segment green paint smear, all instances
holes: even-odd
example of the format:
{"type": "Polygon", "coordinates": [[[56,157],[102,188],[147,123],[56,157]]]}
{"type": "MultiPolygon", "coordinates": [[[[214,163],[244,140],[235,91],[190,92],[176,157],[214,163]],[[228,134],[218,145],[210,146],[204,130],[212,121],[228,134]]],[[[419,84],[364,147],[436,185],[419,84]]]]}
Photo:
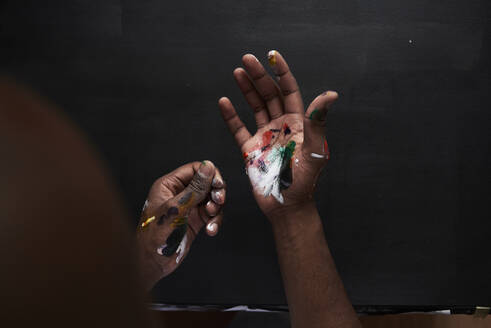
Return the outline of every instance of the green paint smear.
{"type": "Polygon", "coordinates": [[[293,155],[296,144],[295,141],[290,141],[286,146],[283,151],[283,163],[286,163],[286,165],[290,162],[291,158],[293,155]]]}
{"type": "Polygon", "coordinates": [[[291,161],[294,151],[296,144],[294,141],[290,141],[283,149],[282,161],[281,165],[279,178],[280,190],[287,189],[292,183],[292,169],[290,166],[291,161]]]}
{"type": "Polygon", "coordinates": [[[320,112],[317,108],[313,110],[309,117],[310,120],[314,120],[321,121],[323,119],[321,111],[320,112]]]}
{"type": "Polygon", "coordinates": [[[290,161],[293,155],[296,145],[295,141],[289,141],[287,145],[285,146],[274,148],[272,150],[268,156],[268,161],[273,162],[277,160],[279,158],[282,162],[281,167],[285,167],[290,161]]]}

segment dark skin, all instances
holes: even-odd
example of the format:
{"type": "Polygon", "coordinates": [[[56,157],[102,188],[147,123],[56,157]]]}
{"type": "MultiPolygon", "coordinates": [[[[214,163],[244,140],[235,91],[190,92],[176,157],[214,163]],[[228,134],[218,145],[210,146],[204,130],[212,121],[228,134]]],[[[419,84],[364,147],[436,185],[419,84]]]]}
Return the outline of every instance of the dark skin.
{"type": "MultiPolygon", "coordinates": [[[[124,206],[110,175],[82,134],[51,104],[34,93],[8,80],[0,79],[0,151],[5,155],[0,162],[2,182],[0,186],[0,216],[2,220],[0,255],[3,261],[0,277],[0,289],[2,293],[0,308],[1,323],[6,327],[151,327],[151,316],[145,308],[145,290],[176,268],[176,254],[166,258],[157,254],[152,244],[153,240],[165,241],[170,221],[157,226],[155,221],[138,232],[135,240],[124,206]],[[153,261],[159,264],[158,270],[148,264],[153,261]]],[[[221,208],[225,201],[225,184],[217,168],[211,162],[205,161],[210,178],[202,179],[198,174],[202,162],[195,162],[184,165],[156,180],[149,192],[147,205],[141,217],[162,213],[165,207],[178,202],[181,196],[189,192],[197,194],[186,212],[190,227],[188,233],[190,241],[183,253],[183,258],[188,252],[194,236],[207,224],[206,234],[213,236],[217,234],[223,218],[221,208]]],[[[164,314],[158,317],[166,326],[176,322],[176,316],[164,314]]],[[[177,319],[182,327],[196,319],[188,315],[177,319]]],[[[199,322],[217,322],[216,317],[204,315],[199,316],[199,322]]]]}
{"type": "MultiPolygon", "coordinates": [[[[0,172],[6,172],[4,183],[0,184],[1,216],[4,220],[2,241],[6,241],[1,254],[5,264],[0,281],[4,304],[0,308],[2,320],[7,326],[26,327],[48,323],[52,327],[144,327],[150,324],[144,308],[142,290],[151,288],[159,279],[172,272],[182,262],[199,230],[210,223],[217,225],[207,230],[208,235],[215,235],[222,221],[221,207],[225,200],[225,185],[219,172],[211,162],[188,164],[157,180],[151,190],[136,235],[136,247],[118,194],[97,156],[79,132],[50,105],[34,94],[5,81],[0,81],[0,150],[7,155],[0,163],[0,172]],[[176,228],[181,222],[186,222],[188,243],[165,256],[158,253],[176,228]],[[26,307],[32,312],[25,316],[26,307]]],[[[293,139],[296,143],[294,159],[298,159],[298,165],[292,166],[293,182],[283,191],[284,203],[254,190],[255,199],[272,224],[293,327],[356,327],[360,326],[337,273],[322,230],[322,225],[312,197],[316,180],[326,161],[327,149],[323,146],[326,111],[338,95],[329,91],[316,98],[304,113],[298,86],[281,54],[276,53],[274,69],[279,78],[277,85],[251,55],[243,56],[244,68],[233,73],[255,113],[258,131],[253,137],[241,122],[228,99],[223,98],[218,102],[224,118],[243,152],[253,150],[265,130],[281,128],[287,122],[292,132],[274,142],[284,145],[293,139]],[[315,152],[325,156],[319,159],[309,155],[315,152]]]]}
{"type": "Polygon", "coordinates": [[[283,213],[288,208],[302,205],[312,200],[316,180],[326,162],[325,158],[320,159],[312,158],[310,153],[323,153],[325,134],[325,116],[329,107],[337,98],[337,93],[332,91],[325,92],[314,100],[305,112],[298,85],[287,64],[279,53],[275,51],[275,63],[273,67],[280,77],[277,84],[252,54],[244,55],[242,59],[244,67],[235,69],[233,75],[238,85],[253,111],[257,127],[256,133],[252,136],[238,116],[234,107],[228,98],[224,97],[218,101],[222,116],[235,139],[242,153],[251,153],[262,141],[264,132],[271,130],[281,130],[286,122],[292,132],[287,135],[282,134],[274,140],[273,144],[279,143],[284,146],[292,139],[296,144],[294,158],[299,160],[292,166],[294,182],[288,189],[284,190],[284,204],[281,204],[272,197],[264,197],[258,190],[253,189],[254,196],[263,213],[269,218],[273,218],[283,213]],[[316,121],[307,119],[316,108],[321,113],[316,121]]]}
{"type": "MultiPolygon", "coordinates": [[[[206,231],[209,236],[216,236],[223,219],[222,207],[225,202],[225,183],[218,169],[209,161],[203,161],[186,164],[156,180],[150,190],[136,233],[140,256],[140,265],[145,286],[149,289],[162,278],[171,273],[177,268],[188,253],[192,243],[201,229],[206,225],[206,231]],[[186,220],[185,241],[182,245],[182,250],[178,248],[166,256],[158,253],[159,246],[166,244],[172,247],[169,237],[176,228],[180,230],[184,225],[177,227],[172,223],[186,220]],[[151,221],[146,221],[150,218],[156,218],[151,221]]],[[[181,238],[177,238],[178,243],[174,245],[180,245],[181,238]]]]}
{"type": "Polygon", "coordinates": [[[287,297],[293,327],[362,327],[347,296],[326,242],[321,221],[313,199],[313,193],[317,179],[328,158],[328,149],[324,145],[327,108],[337,99],[337,93],[328,91],[315,98],[305,112],[298,85],[286,62],[279,52],[273,51],[268,54],[268,61],[276,76],[276,82],[253,55],[245,55],[242,59],[244,67],[234,70],[234,76],[240,89],[253,110],[257,125],[257,132],[252,136],[240,119],[228,98],[221,98],[218,103],[224,120],[242,152],[250,152],[257,148],[265,132],[271,129],[279,129],[286,123],[290,126],[291,132],[271,143],[285,145],[291,140],[296,141],[295,157],[297,165],[291,165],[293,180],[292,185],[282,191],[284,198],[283,204],[271,196],[266,196],[253,185],[253,193],[259,206],[272,224],[280,266],[287,297]]]}

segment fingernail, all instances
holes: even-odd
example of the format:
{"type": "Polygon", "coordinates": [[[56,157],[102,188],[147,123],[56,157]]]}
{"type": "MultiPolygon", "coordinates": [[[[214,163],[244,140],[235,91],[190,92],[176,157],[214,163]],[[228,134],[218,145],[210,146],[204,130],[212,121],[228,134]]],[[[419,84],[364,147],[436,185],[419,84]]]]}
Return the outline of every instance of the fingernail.
{"type": "Polygon", "coordinates": [[[268,61],[270,66],[273,67],[275,66],[277,62],[276,57],[276,51],[274,50],[272,50],[268,52],[268,61]]]}
{"type": "Polygon", "coordinates": [[[251,54],[248,55],[252,56],[255,60],[256,62],[260,62],[259,61],[255,55],[251,54]]]}
{"type": "Polygon", "coordinates": [[[205,160],[203,160],[199,168],[198,172],[202,177],[207,178],[213,175],[215,171],[214,167],[211,164],[211,163],[205,160]]]}
{"type": "Polygon", "coordinates": [[[223,186],[223,182],[220,178],[216,177],[212,180],[212,186],[216,188],[222,188],[223,186]]]}
{"type": "Polygon", "coordinates": [[[211,197],[214,202],[218,204],[222,204],[223,202],[223,196],[221,191],[219,190],[212,190],[211,193],[211,197]]]}
{"type": "Polygon", "coordinates": [[[216,204],[210,200],[209,200],[206,205],[206,211],[207,211],[209,216],[212,217],[216,216],[216,204]]]}
{"type": "Polygon", "coordinates": [[[216,233],[218,229],[218,225],[215,223],[209,223],[207,226],[207,230],[211,233],[215,234],[216,233]]]}

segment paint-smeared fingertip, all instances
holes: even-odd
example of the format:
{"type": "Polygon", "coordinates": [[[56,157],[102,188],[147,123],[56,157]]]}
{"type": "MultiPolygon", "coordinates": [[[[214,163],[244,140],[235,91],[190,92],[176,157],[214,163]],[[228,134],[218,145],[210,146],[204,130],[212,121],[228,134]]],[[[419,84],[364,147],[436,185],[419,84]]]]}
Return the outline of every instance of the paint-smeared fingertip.
{"type": "Polygon", "coordinates": [[[215,188],[222,188],[224,187],[224,183],[220,178],[216,177],[214,177],[212,181],[212,186],[215,188]]]}
{"type": "Polygon", "coordinates": [[[207,231],[208,235],[213,236],[215,236],[218,232],[218,227],[217,223],[209,223],[207,226],[207,231]]]}
{"type": "Polygon", "coordinates": [[[209,217],[215,217],[219,211],[220,210],[220,206],[212,201],[213,200],[209,200],[206,204],[205,206],[205,210],[209,217]]]}
{"type": "Polygon", "coordinates": [[[220,190],[216,190],[216,189],[211,191],[211,198],[216,204],[221,205],[224,203],[224,196],[222,191],[220,190]]]}
{"type": "Polygon", "coordinates": [[[270,65],[271,66],[275,66],[277,62],[277,55],[279,54],[278,51],[274,50],[270,50],[267,55],[268,61],[270,65]]]}
{"type": "Polygon", "coordinates": [[[337,92],[329,90],[322,93],[321,96],[328,97],[328,100],[331,101],[335,101],[339,96],[337,92]]]}
{"type": "Polygon", "coordinates": [[[215,173],[215,169],[214,165],[211,161],[207,160],[203,160],[198,170],[198,174],[202,177],[204,178],[208,178],[210,177],[215,173]]]}
{"type": "MultiPolygon", "coordinates": [[[[209,166],[215,169],[216,168],[214,163],[210,160],[205,159],[205,161],[204,159],[201,163],[204,165],[209,166]]],[[[215,173],[214,171],[213,173],[215,173]]]]}

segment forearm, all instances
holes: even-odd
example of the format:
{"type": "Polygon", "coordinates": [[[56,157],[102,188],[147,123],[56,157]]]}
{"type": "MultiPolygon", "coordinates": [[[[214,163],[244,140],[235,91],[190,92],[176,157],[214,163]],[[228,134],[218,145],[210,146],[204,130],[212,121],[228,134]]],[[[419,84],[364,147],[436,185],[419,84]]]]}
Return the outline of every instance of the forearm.
{"type": "Polygon", "coordinates": [[[326,242],[321,221],[314,203],[287,213],[278,218],[271,218],[278,256],[292,321],[292,327],[361,327],[356,315],[346,294],[326,242]]]}

